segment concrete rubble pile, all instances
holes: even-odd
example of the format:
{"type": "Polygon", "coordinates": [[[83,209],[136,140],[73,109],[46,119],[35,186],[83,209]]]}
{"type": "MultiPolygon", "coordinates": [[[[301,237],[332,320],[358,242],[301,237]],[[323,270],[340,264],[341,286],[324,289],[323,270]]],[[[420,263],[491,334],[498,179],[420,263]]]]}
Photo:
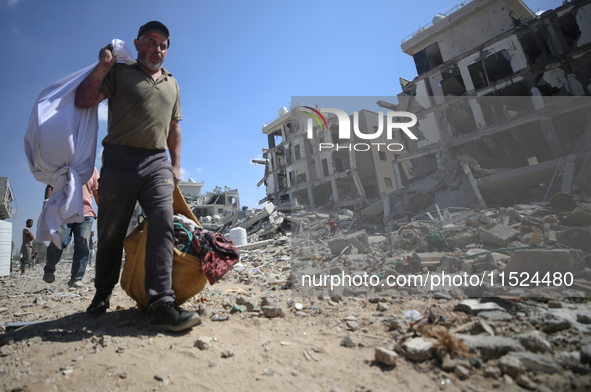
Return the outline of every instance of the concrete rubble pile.
{"type": "MultiPolygon", "coordinates": [[[[216,323],[227,323],[228,329],[256,327],[263,341],[272,335],[282,341],[298,331],[307,331],[310,340],[302,355],[311,367],[333,362],[333,355],[356,357],[350,365],[359,373],[379,366],[383,380],[391,379],[401,371],[428,373],[434,388],[534,390],[587,390],[591,389],[591,267],[591,204],[560,193],[543,206],[519,205],[509,208],[478,210],[444,210],[420,216],[415,220],[401,222],[391,233],[364,229],[364,219],[345,209],[338,214],[317,210],[278,211],[274,206],[250,213],[235,224],[248,232],[248,243],[240,246],[241,260],[219,282],[206,288],[182,307],[199,311],[204,323],[191,344],[204,355],[217,349],[222,357],[241,361],[242,344],[265,357],[275,354],[266,343],[254,342],[232,343],[234,337],[204,331],[219,331],[216,323]],[[527,271],[531,269],[573,272],[573,282],[569,287],[549,288],[497,287],[499,274],[510,270],[527,271]],[[410,284],[400,288],[380,285],[388,278],[442,274],[484,274],[495,282],[472,288],[454,285],[433,289],[410,284]],[[316,276],[375,275],[380,279],[377,286],[330,287],[331,281],[305,288],[301,277],[307,274],[316,276]],[[337,222],[336,234],[331,233],[328,220],[337,222]]],[[[63,292],[59,285],[41,289],[23,286],[23,280],[11,277],[3,282],[4,294],[0,298],[0,347],[7,385],[14,386],[20,361],[32,339],[58,339],[53,331],[71,331],[63,339],[79,334],[82,344],[97,346],[86,330],[103,329],[101,339],[117,336],[119,347],[126,348],[122,335],[136,336],[146,322],[144,313],[109,312],[115,331],[72,313],[83,312],[93,295],[93,290],[63,292]]],[[[133,303],[117,285],[113,301],[123,308],[133,309],[133,303]]],[[[41,269],[29,282],[42,284],[41,269]]]]}
{"type": "Polygon", "coordinates": [[[375,362],[386,368],[393,368],[403,358],[414,363],[437,363],[436,374],[463,380],[476,376],[490,379],[493,387],[515,385],[531,390],[559,390],[574,382],[574,390],[590,385],[591,345],[591,260],[591,204],[566,194],[559,194],[543,205],[520,205],[498,209],[445,211],[424,215],[425,219],[401,223],[392,233],[361,230],[364,221],[345,211],[338,215],[330,212],[300,210],[278,216],[269,209],[261,213],[249,229],[249,238],[255,241],[255,250],[242,250],[242,260],[227,277],[245,284],[262,287],[268,294],[261,298],[239,295],[224,299],[218,317],[235,312],[258,312],[261,317],[337,317],[337,329],[347,333],[339,343],[342,347],[375,346],[375,362]],[[388,276],[416,275],[430,273],[485,275],[487,281],[478,287],[453,285],[433,289],[416,285],[385,288],[382,284],[388,276]],[[565,284],[525,288],[520,285],[499,284],[499,274],[512,272],[544,275],[548,272],[572,273],[572,280],[565,284]],[[303,287],[302,275],[341,276],[348,275],[377,275],[381,282],[373,287],[331,287],[328,281],[315,287],[303,287]],[[327,223],[331,218],[338,222],[338,232],[332,235],[327,223]]]}

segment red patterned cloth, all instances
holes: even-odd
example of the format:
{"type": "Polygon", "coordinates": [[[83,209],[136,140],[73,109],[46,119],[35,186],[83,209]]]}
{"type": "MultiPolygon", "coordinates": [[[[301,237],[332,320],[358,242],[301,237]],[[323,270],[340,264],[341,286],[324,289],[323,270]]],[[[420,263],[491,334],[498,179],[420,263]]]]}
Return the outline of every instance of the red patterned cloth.
{"type": "Polygon", "coordinates": [[[215,284],[220,279],[239,261],[239,253],[236,247],[234,247],[232,241],[227,240],[222,234],[201,229],[197,229],[193,234],[193,239],[191,243],[191,249],[188,253],[196,255],[201,258],[202,269],[208,280],[211,285],[215,284]]]}

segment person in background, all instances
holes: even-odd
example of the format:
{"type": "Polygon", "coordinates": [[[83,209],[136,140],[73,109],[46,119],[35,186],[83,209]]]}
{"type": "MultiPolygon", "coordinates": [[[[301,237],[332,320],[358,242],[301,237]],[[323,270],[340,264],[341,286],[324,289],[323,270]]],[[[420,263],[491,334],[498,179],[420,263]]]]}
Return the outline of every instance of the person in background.
{"type": "Polygon", "coordinates": [[[32,262],[33,246],[34,236],[32,233],[31,228],[34,222],[33,219],[27,219],[26,226],[23,230],[22,235],[22,245],[21,247],[22,255],[20,267],[21,272],[21,276],[25,275],[26,269],[32,267],[31,262],[32,262]]]}
{"type": "Polygon", "coordinates": [[[328,224],[330,228],[330,232],[331,234],[335,234],[336,232],[337,224],[335,220],[331,218],[327,223],[328,224]]]}
{"type": "MultiPolygon", "coordinates": [[[[68,282],[69,287],[79,288],[84,287],[82,280],[85,274],[90,251],[89,250],[89,236],[93,223],[97,216],[92,205],[92,200],[93,196],[98,206],[99,199],[98,190],[99,172],[95,167],[92,176],[82,188],[84,221],[79,222],[64,224],[58,229],[58,233],[61,243],[61,250],[52,241],[48,246],[47,251],[43,279],[46,283],[53,283],[55,279],[56,264],[60,261],[63,251],[68,245],[74,236],[74,251],[71,272],[71,276],[68,282]]],[[[50,198],[54,187],[48,184],[45,191],[45,200],[50,198]]]]}
{"type": "Polygon", "coordinates": [[[136,64],[130,65],[118,63],[112,52],[111,44],[100,50],[98,64],[77,89],[75,103],[79,108],[91,108],[108,98],[109,122],[107,135],[103,140],[103,165],[101,171],[101,203],[99,207],[97,256],[95,266],[95,295],[86,313],[91,316],[101,316],[109,308],[112,291],[118,282],[122,263],[123,244],[137,200],[144,211],[149,225],[145,255],[145,287],[151,324],[159,328],[175,331],[185,330],[201,322],[198,313],[184,310],[178,305],[172,286],[172,272],[174,241],[173,212],[173,189],[180,180],[181,132],[179,122],[182,118],[178,83],[162,65],[170,47],[169,31],[165,25],[157,21],[152,21],[141,26],[134,42],[138,55],[136,64]]]}

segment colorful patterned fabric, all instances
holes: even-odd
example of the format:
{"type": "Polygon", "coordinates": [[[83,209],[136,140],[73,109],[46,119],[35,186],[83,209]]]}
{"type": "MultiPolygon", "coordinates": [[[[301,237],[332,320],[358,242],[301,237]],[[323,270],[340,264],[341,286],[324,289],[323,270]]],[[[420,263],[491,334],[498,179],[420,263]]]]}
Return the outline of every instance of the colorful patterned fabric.
{"type": "Polygon", "coordinates": [[[239,254],[237,248],[233,246],[233,243],[225,238],[222,234],[201,229],[197,229],[193,234],[193,238],[191,244],[191,248],[188,253],[195,255],[201,259],[203,273],[207,276],[209,283],[213,285],[227,273],[239,260],[239,254]]]}

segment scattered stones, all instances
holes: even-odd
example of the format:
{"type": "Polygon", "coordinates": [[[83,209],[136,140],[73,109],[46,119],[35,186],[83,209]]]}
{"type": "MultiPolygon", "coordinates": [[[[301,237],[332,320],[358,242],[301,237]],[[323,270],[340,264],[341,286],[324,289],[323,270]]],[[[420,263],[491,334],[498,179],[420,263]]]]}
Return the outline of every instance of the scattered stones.
{"type": "Polygon", "coordinates": [[[546,333],[554,333],[568,329],[571,327],[571,323],[568,319],[557,316],[550,314],[546,314],[542,326],[542,330],[546,333]]]}
{"type": "Polygon", "coordinates": [[[340,346],[347,347],[351,348],[356,346],[356,343],[352,335],[348,335],[344,337],[343,337],[340,342],[340,346]]]}
{"type": "Polygon", "coordinates": [[[285,317],[285,314],[282,308],[277,306],[269,305],[264,305],[266,306],[261,306],[262,314],[263,312],[264,317],[271,318],[281,317],[285,317]]]}
{"type": "Polygon", "coordinates": [[[531,390],[535,390],[538,388],[537,384],[530,379],[526,374],[522,374],[515,380],[518,385],[526,389],[531,390]]]}
{"type": "Polygon", "coordinates": [[[591,344],[588,344],[581,347],[580,356],[580,362],[583,364],[591,364],[591,344]]]}
{"type": "Polygon", "coordinates": [[[468,335],[458,335],[469,348],[478,352],[482,360],[487,361],[491,359],[499,358],[508,353],[514,351],[523,351],[524,349],[518,341],[508,337],[500,336],[468,335]]]}
{"type": "Polygon", "coordinates": [[[222,350],[220,354],[222,358],[229,358],[234,356],[234,352],[233,351],[229,349],[222,350]]]}
{"type": "Polygon", "coordinates": [[[211,337],[200,337],[195,341],[194,346],[200,349],[201,350],[206,350],[211,348],[213,344],[215,338],[211,337]]]}
{"type": "Polygon", "coordinates": [[[473,315],[477,315],[478,313],[483,312],[497,311],[506,312],[503,308],[497,304],[493,302],[486,302],[482,303],[478,300],[474,299],[467,299],[459,302],[456,306],[456,310],[465,312],[473,315]]]}
{"type": "Polygon", "coordinates": [[[382,347],[376,347],[375,350],[375,360],[378,362],[388,366],[396,366],[397,360],[399,355],[395,352],[382,347]]]}
{"type": "Polygon", "coordinates": [[[517,352],[509,354],[518,359],[522,363],[524,367],[528,372],[541,373],[553,374],[554,373],[561,373],[565,371],[560,364],[556,361],[552,355],[548,354],[541,354],[526,352],[517,352]]]}
{"type": "Polygon", "coordinates": [[[588,325],[591,324],[591,314],[585,313],[578,313],[576,316],[577,322],[588,325]]]}
{"type": "Polygon", "coordinates": [[[454,374],[461,380],[466,380],[470,375],[470,370],[469,370],[463,366],[459,365],[455,367],[454,374]]]}
{"type": "Polygon", "coordinates": [[[550,343],[545,339],[545,335],[539,331],[532,331],[521,334],[515,336],[519,341],[524,348],[531,352],[538,353],[542,353],[551,351],[552,347],[550,343]]]}
{"type": "Polygon", "coordinates": [[[421,362],[426,361],[434,357],[435,351],[433,341],[426,339],[422,337],[419,337],[410,339],[403,343],[402,347],[405,351],[405,357],[412,361],[417,362],[421,362]]]}
{"type": "Polygon", "coordinates": [[[510,355],[506,355],[501,357],[498,362],[498,366],[502,373],[506,374],[515,379],[521,374],[525,372],[525,369],[521,361],[517,357],[510,355]]]}

